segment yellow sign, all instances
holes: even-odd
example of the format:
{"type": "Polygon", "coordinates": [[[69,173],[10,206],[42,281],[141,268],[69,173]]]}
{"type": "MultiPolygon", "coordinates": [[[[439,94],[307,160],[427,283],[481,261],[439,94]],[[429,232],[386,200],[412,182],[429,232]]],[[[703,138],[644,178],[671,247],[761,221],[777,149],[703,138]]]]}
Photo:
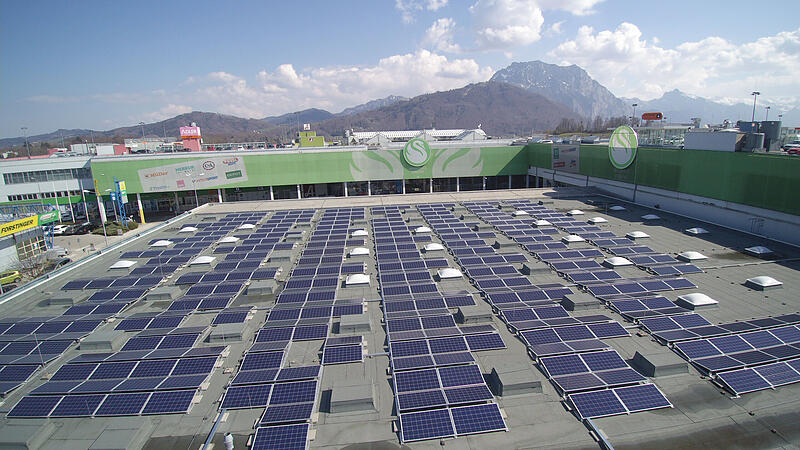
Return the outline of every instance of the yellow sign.
{"type": "Polygon", "coordinates": [[[5,236],[9,235],[32,228],[36,227],[38,223],[39,216],[37,215],[32,216],[14,221],[0,225],[0,236],[5,236]]]}

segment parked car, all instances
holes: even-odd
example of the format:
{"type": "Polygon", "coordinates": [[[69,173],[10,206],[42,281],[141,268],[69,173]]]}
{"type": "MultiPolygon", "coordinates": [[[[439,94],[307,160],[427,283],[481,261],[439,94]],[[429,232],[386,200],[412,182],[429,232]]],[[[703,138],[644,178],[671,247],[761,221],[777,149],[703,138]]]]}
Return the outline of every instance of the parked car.
{"type": "Polygon", "coordinates": [[[68,225],[61,224],[53,226],[53,235],[62,235],[72,226],[68,225]]]}
{"type": "Polygon", "coordinates": [[[47,261],[47,270],[55,270],[73,261],[70,258],[64,257],[58,257],[58,258],[47,261]]]}
{"type": "Polygon", "coordinates": [[[797,150],[800,150],[800,140],[794,140],[782,146],[782,150],[786,151],[792,154],[795,154],[797,150]],[[796,150],[793,153],[792,150],[796,150]]]}
{"type": "Polygon", "coordinates": [[[90,223],[85,223],[79,224],[74,225],[67,229],[64,233],[66,235],[81,235],[90,233],[94,228],[90,223]]]}
{"type": "Polygon", "coordinates": [[[20,282],[22,278],[19,271],[13,270],[15,271],[8,271],[0,273],[0,284],[4,285],[16,283],[20,282]]]}

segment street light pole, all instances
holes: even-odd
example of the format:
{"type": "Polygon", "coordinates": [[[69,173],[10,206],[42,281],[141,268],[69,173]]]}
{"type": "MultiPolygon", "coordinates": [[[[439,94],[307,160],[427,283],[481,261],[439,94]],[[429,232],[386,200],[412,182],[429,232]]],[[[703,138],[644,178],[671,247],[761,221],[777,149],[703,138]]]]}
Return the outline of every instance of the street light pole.
{"type": "Polygon", "coordinates": [[[768,121],[769,110],[771,109],[771,106],[766,106],[766,114],[765,121],[768,121]]]}
{"type": "Polygon", "coordinates": [[[27,138],[27,127],[21,127],[22,132],[23,130],[25,143],[27,154],[28,159],[31,159],[31,155],[30,153],[29,146],[27,138]]]}
{"type": "Polygon", "coordinates": [[[633,109],[632,124],[633,125],[635,124],[636,114],[636,108],[638,105],[638,103],[633,103],[635,104],[632,104],[633,109]]]}
{"type": "Polygon", "coordinates": [[[754,100],[752,116],[751,122],[753,122],[755,121],[755,117],[756,103],[757,96],[761,94],[759,91],[754,91],[750,94],[754,97],[754,100]]]}

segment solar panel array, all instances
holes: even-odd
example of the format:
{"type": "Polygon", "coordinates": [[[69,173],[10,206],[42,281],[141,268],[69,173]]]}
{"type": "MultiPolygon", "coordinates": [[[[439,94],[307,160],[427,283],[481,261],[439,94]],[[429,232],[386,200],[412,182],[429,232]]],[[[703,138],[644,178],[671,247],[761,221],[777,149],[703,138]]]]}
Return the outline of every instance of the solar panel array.
{"type": "MultiPolygon", "coordinates": [[[[491,324],[465,325],[455,322],[451,308],[476,304],[471,292],[443,292],[431,273],[454,262],[494,312],[525,345],[530,356],[579,418],[586,419],[671,407],[669,400],[604,341],[631,336],[628,329],[606,315],[572,315],[557,303],[565,296],[582,289],[674,350],[735,395],[800,382],[800,314],[714,325],[700,315],[676,305],[658,292],[696,287],[686,276],[703,270],[564,214],[526,200],[501,202],[468,202],[463,204],[481,220],[457,218],[450,203],[372,207],[369,225],[386,332],[400,441],[407,442],[505,430],[509,429],[476,361],[475,352],[505,349],[507,344],[491,324]],[[536,257],[564,279],[563,283],[535,284],[518,267],[536,257]],[[625,256],[641,271],[641,276],[627,277],[598,263],[607,255],[625,256]],[[587,241],[581,248],[572,248],[558,240],[562,233],[577,234],[587,241]],[[416,209],[434,234],[412,233],[423,222],[407,220],[406,213],[416,209]],[[418,248],[436,240],[445,245],[445,252],[422,254],[418,248]],[[488,245],[500,233],[517,243],[515,248],[488,245]],[[509,215],[509,206],[528,214],[509,215]],[[535,226],[537,220],[547,220],[551,225],[535,226]]],[[[11,410],[8,417],[90,417],[186,413],[197,400],[227,347],[198,347],[204,327],[180,327],[196,311],[215,310],[212,325],[243,323],[253,317],[253,308],[230,306],[252,280],[287,278],[220,402],[221,409],[265,408],[255,426],[254,448],[307,448],[324,365],[361,363],[366,358],[364,337],[331,335],[335,317],[364,313],[366,302],[338,297],[344,276],[371,272],[372,265],[346,258],[346,248],[370,245],[370,238],[350,235],[366,217],[362,207],[265,213],[232,213],[218,220],[196,223],[197,232],[169,237],[170,245],[123,253],[122,257],[139,261],[123,276],[76,279],[62,286],[64,291],[85,290],[92,293],[86,303],[70,307],[62,317],[0,319],[0,395],[29,380],[35,372],[110,317],[119,316],[114,329],[135,332],[119,352],[84,354],[63,364],[50,379],[23,397],[11,410]],[[122,315],[127,307],[161,284],[188,287],[186,294],[172,301],[165,311],[122,315]],[[286,357],[294,342],[320,341],[319,364],[290,367],[286,357]],[[285,275],[270,259],[275,251],[301,249],[299,257],[285,275]],[[199,254],[217,257],[208,265],[187,265],[199,254]],[[298,223],[312,223],[312,232],[304,235],[292,228],[298,223]],[[217,243],[225,236],[238,238],[234,243],[217,243]],[[245,231],[238,228],[243,222],[257,225],[245,231]],[[192,270],[171,277],[188,266],[192,270]]]]}
{"type": "MultiPolygon", "coordinates": [[[[429,236],[411,234],[413,228],[404,219],[401,212],[406,207],[373,208],[372,226],[375,238],[375,248],[392,371],[396,406],[399,416],[401,442],[406,442],[503,430],[507,429],[494,398],[472,356],[472,352],[505,348],[505,344],[493,326],[458,326],[447,307],[474,305],[472,295],[440,292],[429,271],[435,265],[426,263],[435,260],[437,267],[447,267],[447,259],[438,257],[423,258],[417,247],[417,242],[430,242],[429,236]]],[[[461,236],[456,236],[460,252],[470,255],[494,251],[468,229],[464,229],[461,236]]]]}
{"type": "MultiPolygon", "coordinates": [[[[617,322],[604,315],[572,316],[555,302],[574,292],[570,287],[559,285],[533,286],[504,284],[506,288],[497,291],[483,289],[487,285],[483,279],[474,279],[495,311],[525,343],[532,358],[536,359],[545,374],[570,404],[572,396],[583,392],[607,399],[600,402],[599,410],[610,413],[610,400],[621,386],[631,385],[631,401],[648,404],[651,408],[618,410],[615,414],[672,406],[665,400],[657,405],[654,401],[647,402],[645,397],[655,392],[664,399],[658,388],[629,366],[603,339],[625,337],[631,334],[617,322]]],[[[522,238],[522,246],[578,287],[589,289],[595,285],[607,286],[625,280],[617,272],[603,268],[594,258],[603,257],[602,250],[591,248],[568,249],[557,241],[557,229],[578,235],[585,234],[585,239],[615,239],[614,235],[602,231],[599,227],[582,223],[571,217],[525,200],[505,202],[510,206],[527,214],[512,215],[502,210],[500,202],[471,202],[463,204],[474,214],[517,242],[522,238]],[[534,231],[549,230],[536,235],[535,242],[529,242],[525,230],[538,220],[545,220],[554,226],[534,227],[534,231]]],[[[576,413],[581,419],[595,417],[576,408],[576,413]]]]}

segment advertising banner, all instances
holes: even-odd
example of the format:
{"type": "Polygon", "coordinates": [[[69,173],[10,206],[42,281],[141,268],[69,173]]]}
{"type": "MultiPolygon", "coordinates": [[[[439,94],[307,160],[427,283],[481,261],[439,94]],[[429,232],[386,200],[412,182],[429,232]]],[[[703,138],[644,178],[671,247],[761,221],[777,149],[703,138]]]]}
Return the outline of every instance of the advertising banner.
{"type": "Polygon", "coordinates": [[[57,210],[53,210],[42,214],[34,215],[20,219],[0,225],[0,236],[6,236],[37,227],[38,226],[48,224],[59,220],[60,216],[60,212],[57,210]]]}
{"type": "Polygon", "coordinates": [[[552,169],[557,170],[578,173],[579,171],[580,147],[579,145],[567,145],[563,144],[555,145],[552,146],[552,169]]]}
{"type": "Polygon", "coordinates": [[[242,156],[225,156],[200,159],[138,170],[139,179],[141,183],[143,192],[162,192],[212,188],[234,182],[241,182],[249,180],[242,156]]]}
{"type": "Polygon", "coordinates": [[[200,127],[194,127],[188,126],[190,127],[180,127],[179,130],[182,139],[196,139],[201,137],[200,127]]]}

